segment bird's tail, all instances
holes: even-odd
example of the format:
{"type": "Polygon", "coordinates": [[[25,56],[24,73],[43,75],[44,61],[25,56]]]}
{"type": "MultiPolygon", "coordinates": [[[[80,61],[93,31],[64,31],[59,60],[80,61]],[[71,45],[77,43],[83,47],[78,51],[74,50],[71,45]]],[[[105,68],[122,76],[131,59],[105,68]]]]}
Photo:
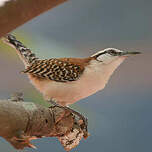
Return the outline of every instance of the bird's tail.
{"type": "Polygon", "coordinates": [[[18,54],[20,58],[23,62],[25,66],[26,67],[34,63],[38,58],[36,58],[35,54],[31,52],[31,50],[23,45],[22,43],[15,38],[16,37],[10,34],[8,34],[4,37],[3,41],[4,39],[4,42],[15,48],[17,53],[18,54]]]}

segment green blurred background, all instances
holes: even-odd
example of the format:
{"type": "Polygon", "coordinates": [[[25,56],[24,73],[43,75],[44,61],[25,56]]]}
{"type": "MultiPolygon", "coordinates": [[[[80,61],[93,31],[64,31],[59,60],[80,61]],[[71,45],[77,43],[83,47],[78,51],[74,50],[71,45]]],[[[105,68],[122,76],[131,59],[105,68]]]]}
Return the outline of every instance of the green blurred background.
{"type": "MultiPolygon", "coordinates": [[[[81,141],[80,145],[72,151],[85,151],[90,152],[94,151],[111,152],[148,152],[152,151],[151,141],[152,142],[152,84],[152,8],[152,0],[69,0],[69,1],[38,17],[22,26],[14,31],[13,34],[35,53],[41,58],[64,57],[86,57],[98,51],[107,47],[115,47],[122,50],[139,51],[143,52],[142,55],[131,57],[124,62],[115,72],[112,76],[108,84],[104,90],[73,105],[72,107],[84,114],[89,118],[89,131],[92,135],[86,140],[81,141]]],[[[25,100],[36,102],[41,104],[48,105],[41,96],[30,83],[26,75],[18,73],[25,68],[13,49],[7,46],[0,41],[0,98],[3,99],[9,98],[10,94],[17,91],[24,92],[24,96],[25,100]]],[[[59,142],[54,138],[43,138],[32,142],[38,147],[38,152],[43,152],[56,151],[54,152],[64,151],[59,142]]],[[[0,152],[16,152],[4,139],[0,138],[0,152]]],[[[35,150],[27,149],[23,151],[34,152],[35,150]]]]}

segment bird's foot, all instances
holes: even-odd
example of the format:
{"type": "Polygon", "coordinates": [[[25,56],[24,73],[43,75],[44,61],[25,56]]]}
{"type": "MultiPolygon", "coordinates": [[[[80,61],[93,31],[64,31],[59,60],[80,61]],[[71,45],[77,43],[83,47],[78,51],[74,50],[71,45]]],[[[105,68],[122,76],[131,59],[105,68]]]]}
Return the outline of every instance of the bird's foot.
{"type": "Polygon", "coordinates": [[[54,106],[50,106],[49,108],[56,107],[64,108],[62,109],[68,110],[76,116],[77,116],[79,123],[84,133],[84,138],[87,138],[88,136],[88,119],[85,117],[80,113],[76,111],[69,107],[60,105],[54,101],[50,100],[49,102],[54,106]]]}
{"type": "Polygon", "coordinates": [[[78,120],[81,127],[84,133],[84,138],[87,138],[88,136],[88,119],[85,117],[80,113],[76,111],[69,107],[65,107],[65,109],[67,109],[73,113],[74,115],[78,117],[78,120]],[[83,121],[83,122],[82,123],[82,121],[83,121]]]}

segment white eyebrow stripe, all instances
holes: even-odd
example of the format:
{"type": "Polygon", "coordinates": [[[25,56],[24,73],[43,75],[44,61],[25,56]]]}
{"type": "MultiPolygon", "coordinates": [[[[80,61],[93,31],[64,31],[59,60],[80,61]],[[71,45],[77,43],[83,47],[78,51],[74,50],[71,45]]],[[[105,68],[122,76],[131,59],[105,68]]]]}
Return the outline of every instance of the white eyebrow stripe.
{"type": "Polygon", "coordinates": [[[100,51],[96,53],[91,56],[91,57],[103,55],[102,54],[108,53],[105,51],[100,51]]]}

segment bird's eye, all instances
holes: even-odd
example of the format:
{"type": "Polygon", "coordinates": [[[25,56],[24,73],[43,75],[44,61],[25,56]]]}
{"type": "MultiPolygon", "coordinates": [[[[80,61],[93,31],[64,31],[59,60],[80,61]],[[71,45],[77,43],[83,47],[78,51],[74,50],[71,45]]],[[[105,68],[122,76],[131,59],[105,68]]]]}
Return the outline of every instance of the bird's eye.
{"type": "Polygon", "coordinates": [[[114,50],[109,50],[108,53],[112,55],[117,55],[117,52],[114,50]]]}

